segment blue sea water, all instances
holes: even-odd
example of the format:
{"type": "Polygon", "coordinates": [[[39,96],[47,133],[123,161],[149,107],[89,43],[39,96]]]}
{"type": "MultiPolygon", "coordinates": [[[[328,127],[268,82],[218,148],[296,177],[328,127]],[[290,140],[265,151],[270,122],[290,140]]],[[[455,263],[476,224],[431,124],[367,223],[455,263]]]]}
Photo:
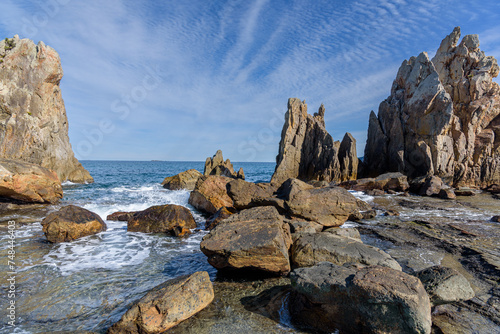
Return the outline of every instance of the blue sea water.
{"type": "MultiPolygon", "coordinates": [[[[45,240],[40,222],[18,225],[16,232],[17,252],[16,258],[17,272],[16,281],[17,325],[14,330],[6,324],[6,318],[0,324],[0,333],[29,333],[84,330],[102,332],[119,319],[133,301],[141,297],[146,291],[168,279],[202,270],[208,271],[211,277],[215,278],[216,271],[207,262],[199,247],[202,237],[207,233],[204,229],[206,217],[188,204],[189,192],[185,190],[173,191],[165,189],[160,185],[164,178],[192,168],[203,172],[204,162],[124,161],[80,161],[95,179],[93,184],[75,184],[68,182],[63,184],[64,196],[63,201],[50,209],[56,210],[62,206],[70,204],[81,206],[98,214],[105,220],[107,215],[117,211],[132,211],[143,210],[153,205],[172,204],[183,205],[191,210],[199,228],[187,238],[177,238],[162,234],[150,234],[127,232],[126,222],[106,221],[108,230],[95,236],[85,237],[69,243],[51,244],[45,240]]],[[[233,163],[236,170],[243,166],[248,182],[269,181],[274,170],[275,163],[233,163]]],[[[2,310],[7,307],[3,299],[0,303],[2,310]]],[[[2,235],[2,252],[6,243],[2,235]]],[[[3,265],[2,272],[8,272],[3,265]]],[[[2,275],[2,283],[7,279],[2,275]]]]}

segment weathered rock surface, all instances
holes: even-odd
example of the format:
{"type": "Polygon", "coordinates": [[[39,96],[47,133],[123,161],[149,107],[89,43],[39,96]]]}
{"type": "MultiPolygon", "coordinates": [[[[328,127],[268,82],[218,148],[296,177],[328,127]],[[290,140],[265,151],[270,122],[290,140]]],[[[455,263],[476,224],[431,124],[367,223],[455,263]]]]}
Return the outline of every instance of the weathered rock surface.
{"type": "Polygon", "coordinates": [[[244,179],[244,173],[242,168],[236,173],[232,164],[229,159],[224,161],[222,151],[218,150],[212,158],[208,157],[206,160],[203,175],[207,176],[211,175],[224,176],[234,178],[239,178],[244,179]]]}
{"type": "Polygon", "coordinates": [[[436,176],[425,176],[421,177],[418,177],[412,180],[410,184],[410,191],[416,194],[423,196],[437,196],[440,192],[444,185],[442,179],[436,176]]]}
{"type": "Polygon", "coordinates": [[[115,221],[127,221],[132,218],[132,217],[137,211],[130,212],[126,212],[118,211],[120,212],[115,212],[111,214],[106,217],[106,220],[115,221]]]}
{"type": "Polygon", "coordinates": [[[221,207],[233,207],[233,201],[227,192],[227,184],[233,179],[223,176],[219,176],[212,175],[208,176],[203,176],[199,178],[194,189],[191,193],[188,202],[194,207],[199,210],[213,214],[215,214],[221,207]]]}
{"type": "Polygon", "coordinates": [[[422,282],[434,305],[440,305],[460,301],[468,300],[473,298],[475,294],[466,278],[464,276],[454,269],[441,266],[434,266],[418,272],[414,275],[422,282]]]}
{"type": "Polygon", "coordinates": [[[191,275],[188,275],[169,280],[159,285],[151,290],[142,298],[137,302],[123,315],[121,319],[108,330],[107,334],[118,334],[127,333],[132,334],[155,333],[162,333],[197,313],[209,305],[214,298],[214,294],[213,287],[207,272],[197,272],[191,275]]]}
{"type": "Polygon", "coordinates": [[[290,265],[288,251],[291,244],[289,225],[284,223],[282,217],[274,207],[258,207],[245,210],[233,215],[221,222],[204,237],[200,245],[201,250],[208,258],[208,262],[217,269],[248,270],[263,271],[274,274],[287,274],[290,270],[290,265]]]}
{"type": "Polygon", "coordinates": [[[59,84],[63,75],[60,58],[55,50],[41,42],[36,45],[30,39],[20,39],[17,35],[12,39],[7,40],[14,47],[7,46],[5,40],[0,41],[0,158],[18,160],[36,164],[56,172],[61,181],[69,180],[80,183],[93,181],[92,177],[82,166],[74,156],[68,137],[68,122],[59,84]]]}
{"type": "Polygon", "coordinates": [[[216,227],[219,223],[227,218],[233,214],[237,212],[237,210],[231,207],[231,208],[226,207],[222,207],[208,220],[206,222],[206,229],[210,230],[216,227]]]}
{"type": "Polygon", "coordinates": [[[71,205],[62,208],[58,211],[50,213],[47,217],[43,219],[41,223],[43,231],[48,241],[55,243],[72,241],[79,238],[105,231],[107,227],[100,216],[86,209],[71,205]]]}
{"type": "Polygon", "coordinates": [[[295,269],[291,274],[292,287],[299,293],[291,302],[291,313],[298,319],[310,325],[323,331],[330,332],[337,330],[348,333],[431,333],[431,307],[429,298],[421,282],[416,278],[400,271],[385,267],[373,266],[367,267],[357,270],[352,267],[343,267],[327,262],[322,262],[313,267],[295,269]]]}
{"type": "Polygon", "coordinates": [[[409,189],[409,185],[407,177],[401,173],[397,172],[392,173],[386,173],[379,176],[375,178],[365,178],[344,182],[338,185],[345,188],[358,191],[381,190],[386,191],[390,191],[403,192],[409,189]]]}
{"type": "Polygon", "coordinates": [[[499,68],[496,59],[491,56],[486,56],[479,48],[479,41],[477,35],[468,35],[458,44],[461,29],[457,27],[450,35],[443,40],[432,62],[425,53],[404,61],[393,84],[390,96],[380,104],[378,117],[372,112],[370,118],[367,143],[364,158],[367,166],[371,167],[370,174],[376,175],[389,171],[399,171],[412,178],[428,175],[437,175],[446,183],[455,187],[463,185],[485,187],[500,182],[500,86],[491,80],[499,74],[499,68]]]}
{"type": "Polygon", "coordinates": [[[0,197],[26,202],[37,203],[56,203],[59,199],[63,197],[63,192],[60,181],[56,173],[50,170],[37,165],[17,160],[0,159],[0,197]]]}
{"type": "Polygon", "coordinates": [[[347,180],[356,178],[358,161],[355,140],[349,133],[345,135],[342,146],[339,141],[334,142],[330,134],[326,131],[324,119],[325,109],[322,105],[314,116],[307,114],[307,104],[296,98],[289,98],[288,103],[288,109],[285,115],[285,123],[282,130],[276,169],[272,177],[271,184],[281,184],[289,178],[296,178],[304,180],[317,180],[334,181],[347,180]],[[340,156],[343,164],[338,160],[340,156]]]}
{"type": "Polygon", "coordinates": [[[323,231],[324,233],[328,233],[336,235],[342,237],[352,238],[354,239],[361,240],[361,237],[359,231],[355,228],[347,228],[331,227],[333,228],[328,228],[323,231]]]}
{"type": "Polygon", "coordinates": [[[131,232],[158,233],[169,233],[176,236],[182,236],[190,233],[190,229],[196,228],[196,223],[190,211],[186,208],[182,206],[171,204],[168,205],[154,206],[143,211],[137,212],[130,217],[127,224],[127,230],[131,232]]]}
{"type": "Polygon", "coordinates": [[[265,204],[264,199],[272,197],[273,193],[273,189],[262,185],[249,182],[239,179],[231,181],[227,185],[227,190],[228,194],[233,201],[235,208],[239,210],[250,208],[256,206],[260,206],[261,204],[265,204]]]}
{"type": "Polygon", "coordinates": [[[358,263],[364,265],[376,265],[385,266],[397,270],[401,270],[401,266],[389,255],[380,249],[364,244],[358,239],[336,235],[333,233],[324,232],[300,236],[294,243],[291,250],[292,263],[297,267],[310,267],[320,262],[327,261],[338,265],[342,265],[348,263],[358,263]]]}
{"type": "Polygon", "coordinates": [[[202,176],[200,172],[194,169],[189,170],[185,171],[173,176],[166,177],[162,183],[162,186],[167,189],[174,190],[182,190],[180,189],[194,190],[198,178],[202,176]]]}

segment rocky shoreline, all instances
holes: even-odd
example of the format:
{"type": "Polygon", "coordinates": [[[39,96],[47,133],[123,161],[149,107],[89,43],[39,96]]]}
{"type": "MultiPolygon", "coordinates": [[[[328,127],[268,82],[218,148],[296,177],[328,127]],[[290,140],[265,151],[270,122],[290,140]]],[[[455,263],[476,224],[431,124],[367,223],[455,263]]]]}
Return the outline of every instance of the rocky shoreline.
{"type": "MultiPolygon", "coordinates": [[[[309,333],[451,333],[500,333],[500,228],[497,215],[484,219],[480,213],[486,210],[498,212],[498,196],[500,184],[500,87],[491,80],[499,74],[496,59],[483,55],[476,35],[465,36],[459,45],[460,29],[456,28],[443,42],[432,61],[425,52],[403,63],[394,82],[390,97],[381,104],[378,115],[371,113],[364,162],[357,158],[355,139],[347,132],[341,142],[335,142],[325,129],[324,105],[313,115],[308,115],[305,100],[289,99],[274,173],[269,183],[247,183],[243,169],[235,172],[231,161],[223,159],[221,150],[206,160],[203,174],[193,169],[165,178],[162,187],[172,190],[190,190],[189,204],[207,217],[206,233],[199,248],[218,272],[217,281],[211,282],[207,272],[200,271],[164,282],[130,305],[120,320],[107,329],[107,333],[225,333],[251,328],[254,333],[284,332],[309,333]],[[462,208],[478,212],[480,219],[459,215],[462,208]],[[371,196],[367,202],[355,196],[356,191],[371,196]],[[421,219],[413,219],[417,211],[421,219]]],[[[12,49],[0,47],[4,61],[0,72],[2,125],[0,168],[3,174],[0,186],[2,224],[19,215],[41,222],[46,239],[51,243],[69,242],[106,231],[107,225],[97,214],[76,206],[57,206],[62,195],[61,180],[92,183],[92,176],[75,160],[67,134],[67,121],[58,85],[62,75],[59,57],[52,48],[14,37],[12,49]],[[22,155],[25,149],[38,152],[30,138],[15,134],[28,127],[50,146],[54,142],[42,136],[47,125],[60,134],[59,146],[46,150],[47,154],[22,155]],[[28,62],[41,64],[24,70],[38,73],[33,77],[14,70],[18,63],[28,62]],[[25,86],[38,88],[31,90],[14,84],[20,78],[42,81],[25,86]],[[39,104],[20,105],[16,99],[20,94],[29,100],[40,98],[39,104]]],[[[182,206],[167,204],[132,212],[115,212],[107,220],[127,221],[127,231],[142,233],[163,233],[180,239],[194,232],[196,223],[190,210],[182,206]]]]}

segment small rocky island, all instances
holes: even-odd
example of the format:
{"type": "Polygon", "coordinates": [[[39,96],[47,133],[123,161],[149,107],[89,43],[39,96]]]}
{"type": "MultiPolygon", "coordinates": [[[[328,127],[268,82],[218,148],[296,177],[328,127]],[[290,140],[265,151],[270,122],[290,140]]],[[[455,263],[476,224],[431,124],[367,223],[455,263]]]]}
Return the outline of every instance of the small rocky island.
{"type": "MultiPolygon", "coordinates": [[[[500,188],[500,87],[492,80],[500,73],[497,61],[480,50],[478,35],[467,35],[461,40],[458,26],[442,43],[432,61],[425,52],[403,62],[392,85],[391,94],[369,118],[368,137],[363,160],[358,158],[355,138],[349,133],[336,142],[325,128],[325,108],[322,104],[316,113],[309,115],[306,102],[295,98],[289,98],[274,173],[269,182],[247,182],[242,168],[236,173],[230,159],[224,160],[221,150],[206,160],[203,173],[194,169],[166,177],[161,186],[169,191],[189,191],[189,208],[174,204],[154,206],[140,211],[114,212],[105,220],[126,222],[129,233],[160,233],[175,238],[186,238],[198,232],[192,209],[207,217],[200,248],[209,264],[217,270],[217,278],[211,281],[207,272],[201,271],[167,280],[132,302],[126,302],[127,310],[118,321],[105,328],[110,333],[225,333],[216,323],[225,321],[224,309],[230,308],[257,324],[262,332],[274,332],[277,322],[288,326],[296,333],[419,333],[449,334],[493,331],[500,327],[500,232],[497,216],[489,222],[469,224],[474,219],[407,219],[410,211],[442,210],[444,216],[463,207],[480,208],[471,199],[498,201],[500,188]],[[437,265],[420,260],[427,248],[440,256],[437,265]],[[360,193],[374,197],[368,202],[361,199],[360,193]]],[[[3,209],[20,210],[28,203],[57,203],[62,196],[61,181],[92,182],[92,177],[74,157],[67,134],[68,125],[59,86],[62,75],[59,57],[51,47],[16,38],[0,42],[0,128],[0,164],[3,175],[0,187],[3,209]]],[[[70,204],[56,209],[45,209],[42,224],[46,239],[54,245],[107,231],[107,225],[97,214],[70,204]]]]}

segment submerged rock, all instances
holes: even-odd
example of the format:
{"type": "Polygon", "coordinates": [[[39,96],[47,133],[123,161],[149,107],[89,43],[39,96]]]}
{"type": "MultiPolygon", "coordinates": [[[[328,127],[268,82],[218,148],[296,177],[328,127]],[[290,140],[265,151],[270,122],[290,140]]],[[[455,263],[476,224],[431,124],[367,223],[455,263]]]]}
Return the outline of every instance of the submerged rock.
{"type": "Polygon", "coordinates": [[[331,332],[338,330],[348,333],[404,333],[427,334],[431,332],[431,307],[429,298],[421,282],[416,278],[400,271],[385,267],[373,266],[362,268],[358,270],[353,267],[343,267],[327,262],[321,262],[313,267],[295,269],[290,275],[293,287],[299,294],[291,301],[291,313],[300,321],[322,331],[331,332]]]}
{"type": "MultiPolygon", "coordinates": [[[[0,69],[0,158],[19,160],[36,164],[49,169],[55,171],[61,181],[67,180],[78,183],[93,182],[92,178],[75,157],[69,141],[68,132],[68,121],[64,104],[61,94],[60,84],[63,74],[59,55],[55,50],[41,42],[36,45],[30,39],[21,39],[16,35],[13,39],[0,40],[0,57],[2,61],[0,69]]],[[[88,146],[82,149],[88,150],[88,146]]]]}
{"type": "Polygon", "coordinates": [[[227,192],[227,185],[232,179],[227,177],[211,175],[209,176],[201,176],[196,183],[195,189],[191,193],[189,199],[189,204],[190,204],[197,209],[208,213],[215,214],[221,207],[233,207],[233,201],[227,192]]]}
{"type": "Polygon", "coordinates": [[[179,205],[167,204],[169,205],[153,206],[143,211],[137,212],[128,220],[127,226],[127,230],[131,232],[158,233],[169,233],[176,236],[180,236],[191,233],[190,230],[196,228],[196,223],[189,209],[179,205]]]}
{"type": "Polygon", "coordinates": [[[399,70],[391,90],[391,95],[380,104],[378,117],[372,112],[370,116],[368,135],[364,158],[370,175],[376,175],[390,171],[399,171],[412,178],[433,175],[440,177],[446,183],[455,187],[464,185],[484,187],[500,183],[500,107],[500,86],[492,80],[500,73],[496,58],[484,54],[479,48],[479,41],[476,34],[465,36],[459,45],[460,30],[458,26],[452,33],[443,40],[432,62],[426,52],[404,61],[399,70]]]}
{"type": "Polygon", "coordinates": [[[57,203],[63,196],[63,192],[60,180],[55,172],[37,165],[16,160],[0,159],[0,197],[31,203],[57,203]]]}
{"type": "Polygon", "coordinates": [[[79,238],[99,233],[105,231],[107,227],[103,220],[96,214],[90,211],[80,207],[70,205],[62,208],[58,211],[50,213],[47,217],[43,219],[41,223],[43,231],[48,241],[55,243],[72,241],[79,238]]]}
{"type": "Polygon", "coordinates": [[[106,332],[109,334],[118,334],[127,333],[131,334],[154,333],[162,333],[194,315],[209,305],[214,298],[214,291],[208,273],[203,271],[169,280],[157,286],[151,290],[128,310],[117,323],[116,323],[106,332]]]}
{"type": "Polygon", "coordinates": [[[182,190],[180,189],[194,190],[197,181],[202,175],[200,172],[194,169],[189,170],[185,171],[173,176],[166,177],[162,183],[163,187],[170,190],[182,190]]]}
{"type": "Polygon", "coordinates": [[[211,175],[224,176],[234,178],[238,178],[245,179],[244,173],[242,168],[236,173],[234,170],[233,166],[229,159],[224,161],[222,151],[218,150],[212,158],[208,157],[206,160],[203,175],[207,176],[211,175]]]}
{"type": "Polygon", "coordinates": [[[296,178],[304,180],[336,181],[347,180],[356,178],[358,161],[355,141],[351,134],[346,134],[343,141],[343,146],[339,141],[334,142],[332,138],[325,128],[324,116],[325,110],[323,104],[314,116],[307,113],[307,104],[296,98],[289,98],[288,103],[288,109],[285,115],[285,123],[282,131],[276,168],[272,178],[271,183],[280,185],[289,178],[296,178]],[[339,160],[340,156],[342,164],[339,160]]]}
{"type": "Polygon", "coordinates": [[[208,258],[208,262],[217,269],[236,270],[249,270],[258,271],[281,275],[290,272],[290,265],[288,252],[291,242],[289,226],[283,222],[283,218],[274,207],[258,207],[245,210],[233,215],[221,222],[204,237],[200,245],[201,250],[208,258]]]}

